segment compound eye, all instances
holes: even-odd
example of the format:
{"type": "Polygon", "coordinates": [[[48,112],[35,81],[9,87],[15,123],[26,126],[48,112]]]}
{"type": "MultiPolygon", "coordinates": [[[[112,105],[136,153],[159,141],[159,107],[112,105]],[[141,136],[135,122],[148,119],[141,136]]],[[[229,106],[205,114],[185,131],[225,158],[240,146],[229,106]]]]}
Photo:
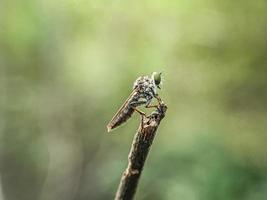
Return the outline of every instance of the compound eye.
{"type": "Polygon", "coordinates": [[[161,74],[163,73],[155,73],[154,76],[154,81],[156,85],[160,85],[161,81],[161,74]]]}

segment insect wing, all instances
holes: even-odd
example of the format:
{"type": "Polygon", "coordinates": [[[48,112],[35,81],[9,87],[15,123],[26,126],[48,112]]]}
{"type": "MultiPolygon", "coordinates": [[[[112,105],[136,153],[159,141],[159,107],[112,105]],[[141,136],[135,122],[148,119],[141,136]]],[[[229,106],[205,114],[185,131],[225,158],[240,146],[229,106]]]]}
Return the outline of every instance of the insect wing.
{"type": "Polygon", "coordinates": [[[117,112],[112,119],[108,124],[107,127],[109,133],[112,129],[113,129],[125,122],[128,118],[130,118],[132,114],[134,111],[133,109],[129,109],[129,107],[128,106],[130,102],[137,93],[137,89],[135,89],[129,96],[127,99],[117,112]]]}

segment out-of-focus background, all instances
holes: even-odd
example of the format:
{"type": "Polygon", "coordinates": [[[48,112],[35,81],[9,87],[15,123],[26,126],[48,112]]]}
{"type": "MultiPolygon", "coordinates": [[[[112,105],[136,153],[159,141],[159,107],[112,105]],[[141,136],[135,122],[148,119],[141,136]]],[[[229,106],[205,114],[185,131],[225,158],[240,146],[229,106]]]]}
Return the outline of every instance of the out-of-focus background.
{"type": "Polygon", "coordinates": [[[127,164],[127,157],[133,137],[139,123],[139,116],[135,114],[128,123],[110,134],[106,133],[106,125],[116,111],[131,92],[133,82],[140,75],[150,74],[154,71],[163,71],[165,78],[160,95],[169,108],[167,115],[160,127],[145,167],[136,196],[137,200],[171,200],[175,199],[192,200],[265,200],[267,196],[267,125],[266,121],[267,107],[267,70],[267,2],[263,0],[224,1],[208,0],[182,0],[178,1],[148,0],[143,1],[37,0],[0,0],[0,7],[0,200],[105,200],[113,198],[122,173],[127,164]]]}

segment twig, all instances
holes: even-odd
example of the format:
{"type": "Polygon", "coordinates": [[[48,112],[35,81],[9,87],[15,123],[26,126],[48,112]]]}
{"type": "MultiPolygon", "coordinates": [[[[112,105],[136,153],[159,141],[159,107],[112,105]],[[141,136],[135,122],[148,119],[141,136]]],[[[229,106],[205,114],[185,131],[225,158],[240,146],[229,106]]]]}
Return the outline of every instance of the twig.
{"type": "Polygon", "coordinates": [[[122,176],[115,198],[115,200],[132,200],[134,196],[142,170],[150,148],[153,142],[158,127],[162,119],[164,118],[167,107],[165,104],[161,103],[156,111],[152,113],[149,117],[144,117],[141,121],[139,128],[134,138],[128,159],[128,166],[122,176]]]}

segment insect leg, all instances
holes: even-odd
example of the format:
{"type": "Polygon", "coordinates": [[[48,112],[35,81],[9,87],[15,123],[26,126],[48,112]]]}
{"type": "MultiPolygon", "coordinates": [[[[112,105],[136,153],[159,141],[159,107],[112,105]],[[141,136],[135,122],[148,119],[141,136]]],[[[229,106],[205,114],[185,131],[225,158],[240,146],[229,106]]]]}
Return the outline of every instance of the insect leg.
{"type": "Polygon", "coordinates": [[[129,104],[133,109],[141,115],[144,116],[146,116],[146,114],[138,109],[136,107],[141,105],[147,103],[147,100],[141,100],[139,101],[134,101],[129,104]]]}
{"type": "Polygon", "coordinates": [[[135,101],[130,103],[130,105],[136,112],[140,114],[141,118],[141,126],[142,130],[144,126],[144,116],[147,117],[145,113],[136,108],[136,107],[146,103],[148,102],[145,100],[142,101],[135,101]]]}
{"type": "Polygon", "coordinates": [[[157,108],[159,106],[155,105],[150,105],[150,104],[152,101],[152,99],[148,101],[145,107],[148,108],[157,108]]]}
{"type": "Polygon", "coordinates": [[[159,106],[155,105],[150,105],[152,101],[152,98],[148,98],[146,103],[145,108],[156,108],[159,106]]]}
{"type": "Polygon", "coordinates": [[[158,105],[147,105],[144,107],[149,108],[158,108],[158,105]]]}
{"type": "Polygon", "coordinates": [[[138,109],[134,107],[133,108],[134,110],[142,116],[146,116],[146,114],[138,109]]]}
{"type": "Polygon", "coordinates": [[[158,96],[160,95],[155,95],[155,97],[160,105],[161,103],[162,105],[162,101],[160,97],[158,96]]]}
{"type": "Polygon", "coordinates": [[[141,118],[141,126],[143,130],[144,127],[144,116],[147,117],[145,113],[134,107],[133,109],[140,114],[141,118]]]}

